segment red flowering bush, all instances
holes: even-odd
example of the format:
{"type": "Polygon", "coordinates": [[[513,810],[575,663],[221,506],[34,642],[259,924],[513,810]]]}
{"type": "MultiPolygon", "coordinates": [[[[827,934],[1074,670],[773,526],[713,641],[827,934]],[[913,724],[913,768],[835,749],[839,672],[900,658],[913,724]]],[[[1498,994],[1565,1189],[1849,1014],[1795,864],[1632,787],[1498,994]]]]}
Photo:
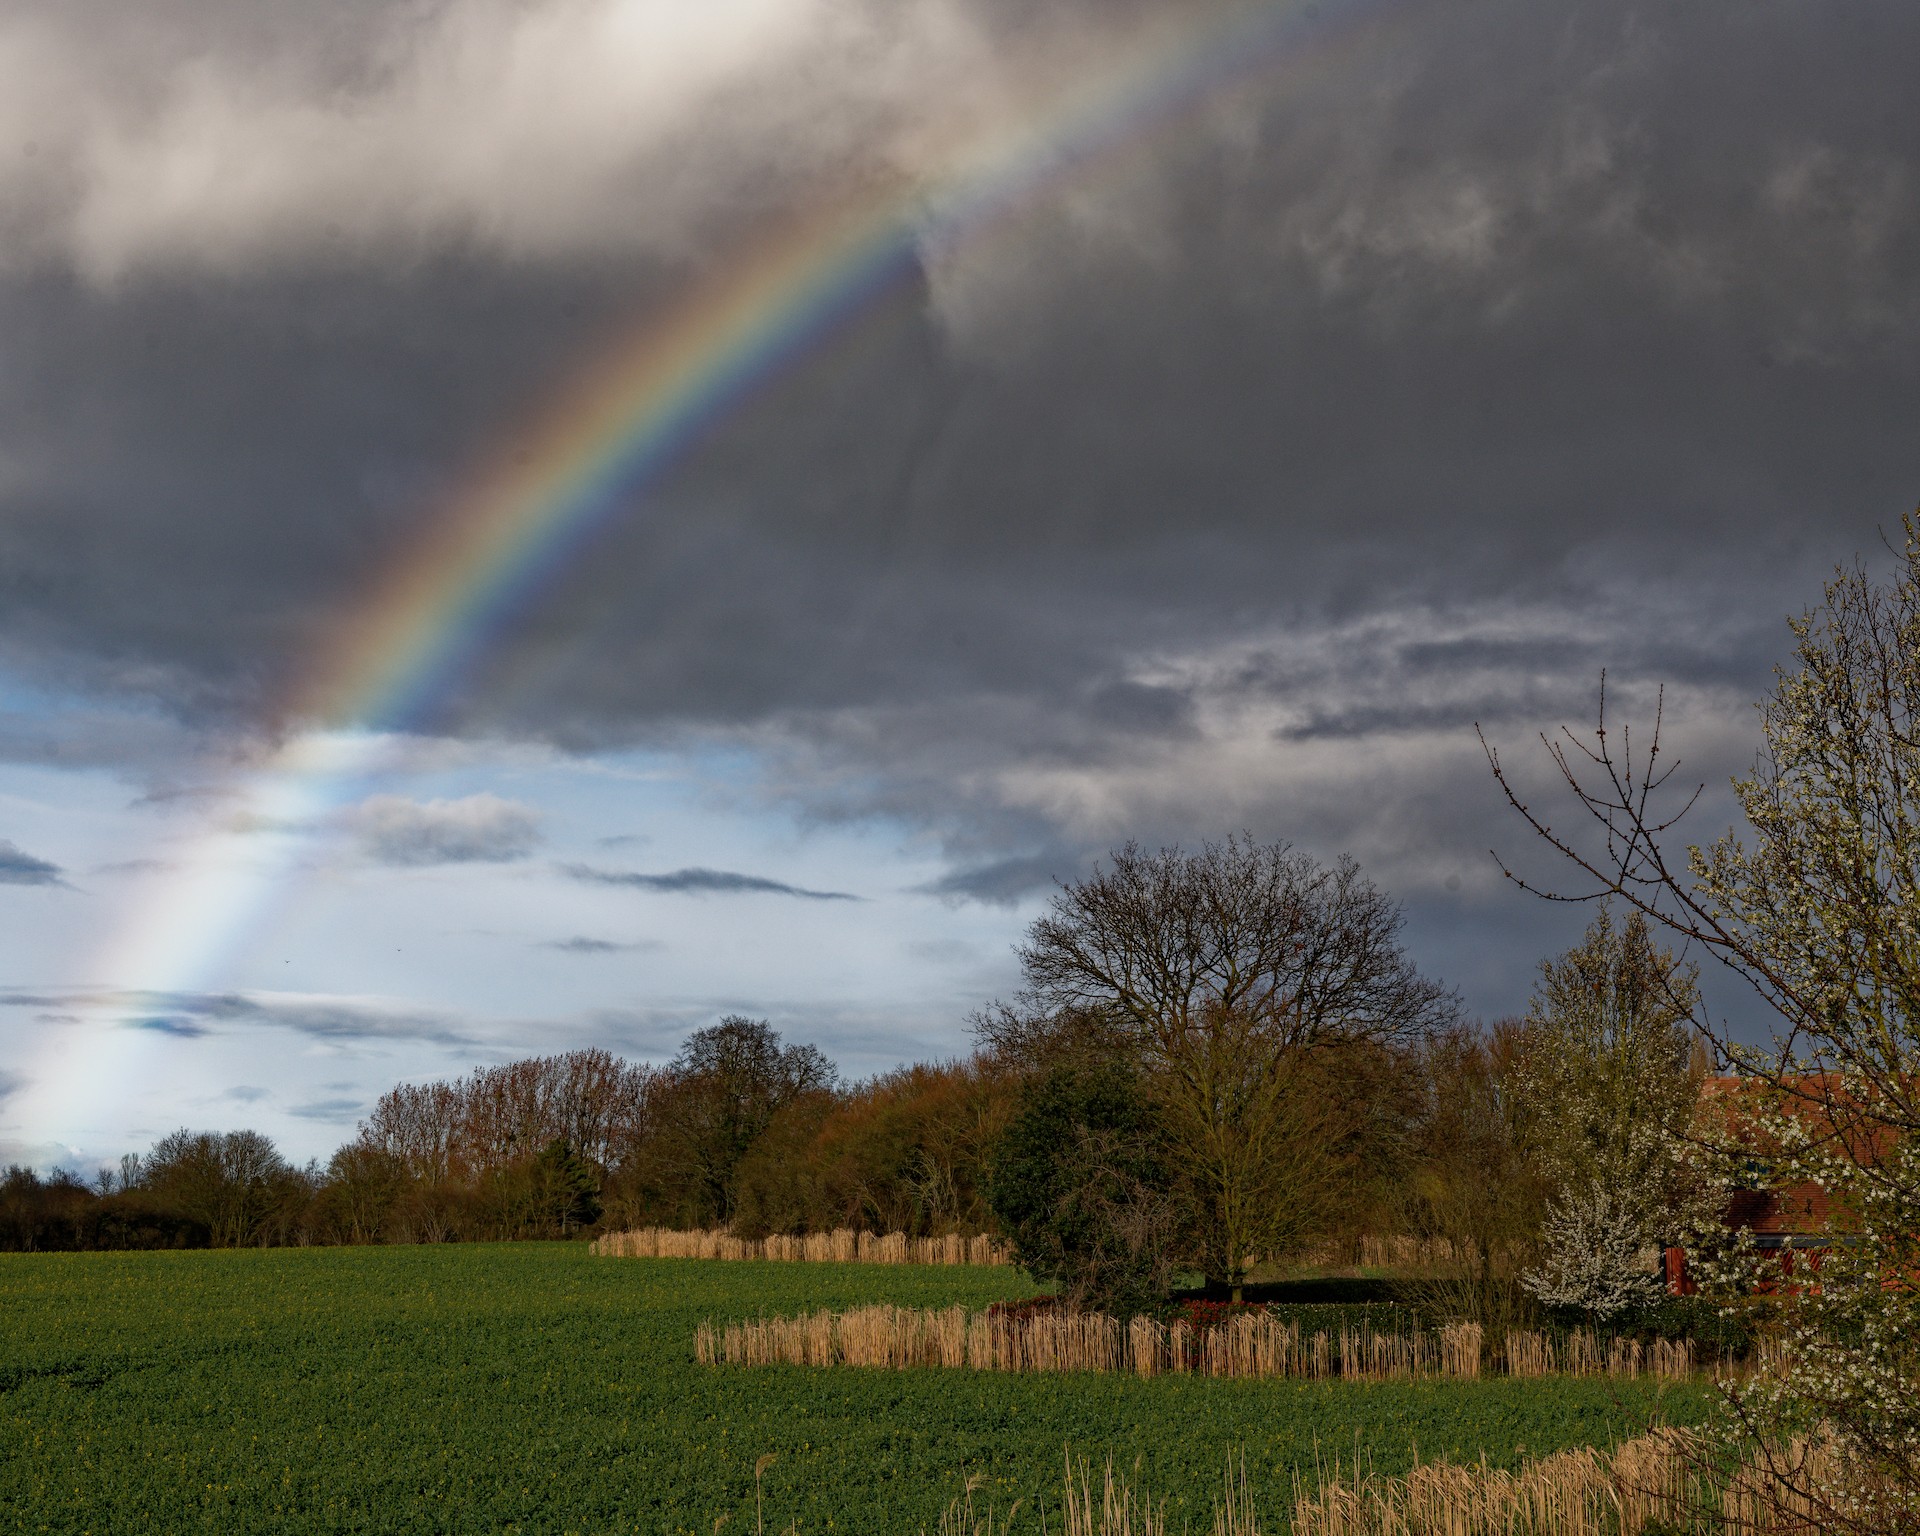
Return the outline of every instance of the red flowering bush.
{"type": "Polygon", "coordinates": [[[1190,1298],[1181,1301],[1175,1308],[1170,1320],[1184,1322],[1195,1329],[1210,1329],[1231,1321],[1234,1317],[1263,1315],[1267,1310],[1267,1304],[1262,1302],[1246,1302],[1216,1301],[1190,1298]]]}

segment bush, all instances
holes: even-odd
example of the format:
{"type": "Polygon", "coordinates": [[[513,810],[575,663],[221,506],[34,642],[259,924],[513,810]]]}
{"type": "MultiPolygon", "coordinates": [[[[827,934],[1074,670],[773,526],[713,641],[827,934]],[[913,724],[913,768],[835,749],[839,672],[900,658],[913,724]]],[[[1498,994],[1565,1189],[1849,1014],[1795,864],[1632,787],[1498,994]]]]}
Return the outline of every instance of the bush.
{"type": "Polygon", "coordinates": [[[1175,1212],[1169,1173],[1158,1152],[1158,1127],[1133,1075],[1121,1066],[1102,1064],[1059,1067],[1028,1083],[998,1145],[990,1172],[988,1200],[1010,1239],[1018,1262],[1039,1282],[1058,1281],[1069,1304],[1125,1315],[1163,1303],[1172,1277],[1175,1212]]]}

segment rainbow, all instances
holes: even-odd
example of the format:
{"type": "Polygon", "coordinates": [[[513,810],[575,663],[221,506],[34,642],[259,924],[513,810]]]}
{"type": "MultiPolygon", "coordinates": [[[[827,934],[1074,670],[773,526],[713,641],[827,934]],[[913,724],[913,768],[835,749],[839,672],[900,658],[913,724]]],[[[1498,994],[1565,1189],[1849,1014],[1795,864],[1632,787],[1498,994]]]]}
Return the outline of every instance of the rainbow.
{"type": "MultiPolygon", "coordinates": [[[[608,521],[624,515],[705,431],[796,357],[918,271],[924,249],[989,238],[1066,180],[1091,175],[1236,85],[1316,59],[1352,30],[1320,19],[1316,4],[1268,0],[1146,36],[1116,67],[1047,98],[1018,121],[955,146],[952,170],[940,184],[877,184],[765,237],[672,308],[634,329],[463,491],[347,614],[286,706],[294,733],[236,786],[236,800],[100,961],[103,1028],[155,1022],[155,1010],[219,985],[313,855],[311,833],[330,824],[377,780],[396,740],[428,718],[519,611],[608,521]]],[[[124,1080],[140,1070],[140,1052],[123,1033],[112,1042],[67,1040],[62,1062],[43,1063],[25,1104],[29,1136],[69,1140],[89,1108],[114,1102],[97,1077],[109,1061],[124,1080]]]]}
{"type": "Polygon", "coordinates": [[[1083,174],[1210,99],[1219,89],[1266,69],[1308,23],[1315,8],[1291,1],[1236,10],[1201,34],[1154,35],[1135,48],[1121,67],[1075,91],[1060,93],[1015,128],[965,146],[945,184],[931,192],[917,184],[878,185],[776,232],[688,296],[664,320],[647,320],[592,371],[415,546],[341,628],[339,641],[294,704],[295,715],[380,729],[401,729],[421,718],[537,589],[743,397],[888,289],[916,273],[923,245],[978,240],[1069,176],[1083,174]]]}

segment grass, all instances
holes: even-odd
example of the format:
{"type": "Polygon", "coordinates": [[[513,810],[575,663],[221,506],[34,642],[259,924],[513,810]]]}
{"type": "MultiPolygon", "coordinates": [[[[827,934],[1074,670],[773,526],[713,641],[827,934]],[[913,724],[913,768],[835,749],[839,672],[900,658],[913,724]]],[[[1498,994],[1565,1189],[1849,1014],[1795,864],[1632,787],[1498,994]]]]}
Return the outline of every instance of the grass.
{"type": "Polygon", "coordinates": [[[1062,1446],[1113,1459],[1170,1506],[1169,1528],[1206,1527],[1229,1448],[1243,1449],[1252,1490],[1266,1511],[1283,1508],[1293,1471],[1360,1443],[1382,1475],[1441,1454],[1515,1467],[1526,1455],[1626,1438],[1656,1412],[1685,1423],[1704,1407],[1701,1388],[1583,1379],[1355,1383],[696,1366],[691,1345],[698,1322],[878,1302],[976,1308],[1029,1290],[1015,1270],[593,1259],[582,1244],[0,1256],[0,1529],[28,1532],[646,1532],[737,1536],[754,1527],[755,1461],[773,1454],[762,1481],[768,1531],[910,1534],[931,1529],[970,1473],[984,1477],[975,1503],[1057,1500],[1062,1446]]]}

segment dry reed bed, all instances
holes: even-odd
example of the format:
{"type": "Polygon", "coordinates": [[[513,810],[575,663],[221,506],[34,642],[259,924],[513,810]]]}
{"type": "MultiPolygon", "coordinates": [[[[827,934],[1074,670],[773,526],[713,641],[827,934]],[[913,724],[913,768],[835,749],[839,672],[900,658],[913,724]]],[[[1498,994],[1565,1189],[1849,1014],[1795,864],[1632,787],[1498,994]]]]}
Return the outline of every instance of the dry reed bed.
{"type": "MultiPolygon", "coordinates": [[[[1290,1536],[1637,1536],[1643,1532],[1715,1532],[1722,1536],[1819,1536],[1830,1523],[1823,1508],[1800,1491],[1800,1476],[1788,1482],[1753,1461],[1723,1477],[1686,1432],[1664,1428],[1621,1445],[1612,1455],[1592,1449],[1573,1450],[1527,1462],[1516,1472],[1439,1461],[1417,1467],[1405,1477],[1342,1477],[1337,1466],[1309,1491],[1296,1474],[1290,1536]]],[[[1818,1486],[1836,1471],[1822,1457],[1797,1446],[1788,1458],[1818,1486]]]]}
{"type": "Polygon", "coordinates": [[[1548,1334],[1511,1330],[1504,1337],[1500,1351],[1502,1368],[1509,1376],[1528,1377],[1559,1374],[1637,1377],[1643,1374],[1678,1380],[1691,1374],[1695,1367],[1695,1349],[1692,1340],[1656,1340],[1648,1342],[1622,1338],[1603,1339],[1586,1330],[1573,1330],[1557,1340],[1548,1334]]]}
{"type": "Polygon", "coordinates": [[[683,1231],[663,1228],[647,1228],[601,1235],[591,1246],[596,1255],[624,1258],[681,1258],[807,1262],[853,1262],[883,1264],[943,1266],[1001,1266],[1013,1262],[1005,1246],[992,1236],[911,1237],[902,1233],[875,1234],[847,1229],[799,1235],[771,1235],[762,1239],[743,1239],[721,1229],[683,1231]]]}
{"type": "MultiPolygon", "coordinates": [[[[1107,1459],[1100,1485],[1093,1484],[1085,1457],[1078,1462],[1068,1452],[1060,1508],[1060,1536],[1166,1536],[1166,1502],[1157,1505],[1125,1477],[1116,1475],[1111,1456],[1107,1459]]],[[[975,1495],[984,1478],[978,1474],[968,1479],[962,1495],[951,1502],[940,1517],[934,1536],[1015,1536],[1016,1519],[1024,1501],[1017,1501],[999,1518],[990,1505],[983,1515],[976,1507],[975,1495]]],[[[1250,1500],[1245,1495],[1244,1472],[1238,1490],[1228,1478],[1225,1507],[1215,1503],[1213,1536],[1260,1536],[1250,1500]]],[[[1048,1536],[1049,1527],[1042,1511],[1038,1520],[1018,1527],[1025,1532],[1038,1528],[1039,1536],[1048,1536]]]]}
{"type": "MultiPolygon", "coordinates": [[[[1258,1313],[1243,1314],[1207,1328],[1140,1317],[1125,1322],[1100,1314],[1045,1312],[1023,1317],[950,1308],[927,1310],[878,1305],[837,1313],[826,1311],[714,1325],[703,1322],[696,1331],[695,1354],[701,1364],[972,1368],[977,1370],[1122,1372],[1144,1377],[1184,1374],[1241,1378],[1299,1377],[1386,1380],[1424,1376],[1477,1377],[1487,1359],[1482,1330],[1477,1324],[1454,1324],[1432,1333],[1374,1331],[1366,1327],[1302,1334],[1297,1323],[1258,1313]]],[[[1557,1352],[1545,1339],[1529,1344],[1523,1374],[1538,1374],[1541,1360],[1556,1360],[1562,1370],[1590,1374],[1685,1376],[1693,1365],[1689,1346],[1603,1348],[1590,1336],[1557,1352]]]]}
{"type": "MultiPolygon", "coordinates": [[[[1517,1472],[1441,1461],[1420,1465],[1404,1477],[1344,1476],[1339,1466],[1321,1468],[1311,1484],[1294,1475],[1291,1515],[1280,1529],[1292,1536],[1648,1536],[1652,1533],[1711,1532],[1718,1536],[1817,1536],[1827,1525],[1821,1507],[1753,1461],[1721,1476],[1687,1432],[1662,1428],[1607,1453],[1585,1448],[1527,1461],[1517,1472]]],[[[1085,1460],[1068,1455],[1062,1505],[1062,1536],[1167,1536],[1167,1510],[1107,1464],[1095,1483],[1085,1460]]],[[[1211,1536],[1262,1536],[1263,1527],[1241,1459],[1237,1467],[1230,1458],[1221,1493],[1212,1506],[1211,1536]]],[[[937,1536],[1013,1536],[1019,1503],[1002,1518],[975,1510],[975,1480],[940,1518],[937,1536]]],[[[1797,1475],[1829,1480],[1839,1469],[1801,1444],[1785,1458],[1797,1475]]]]}

